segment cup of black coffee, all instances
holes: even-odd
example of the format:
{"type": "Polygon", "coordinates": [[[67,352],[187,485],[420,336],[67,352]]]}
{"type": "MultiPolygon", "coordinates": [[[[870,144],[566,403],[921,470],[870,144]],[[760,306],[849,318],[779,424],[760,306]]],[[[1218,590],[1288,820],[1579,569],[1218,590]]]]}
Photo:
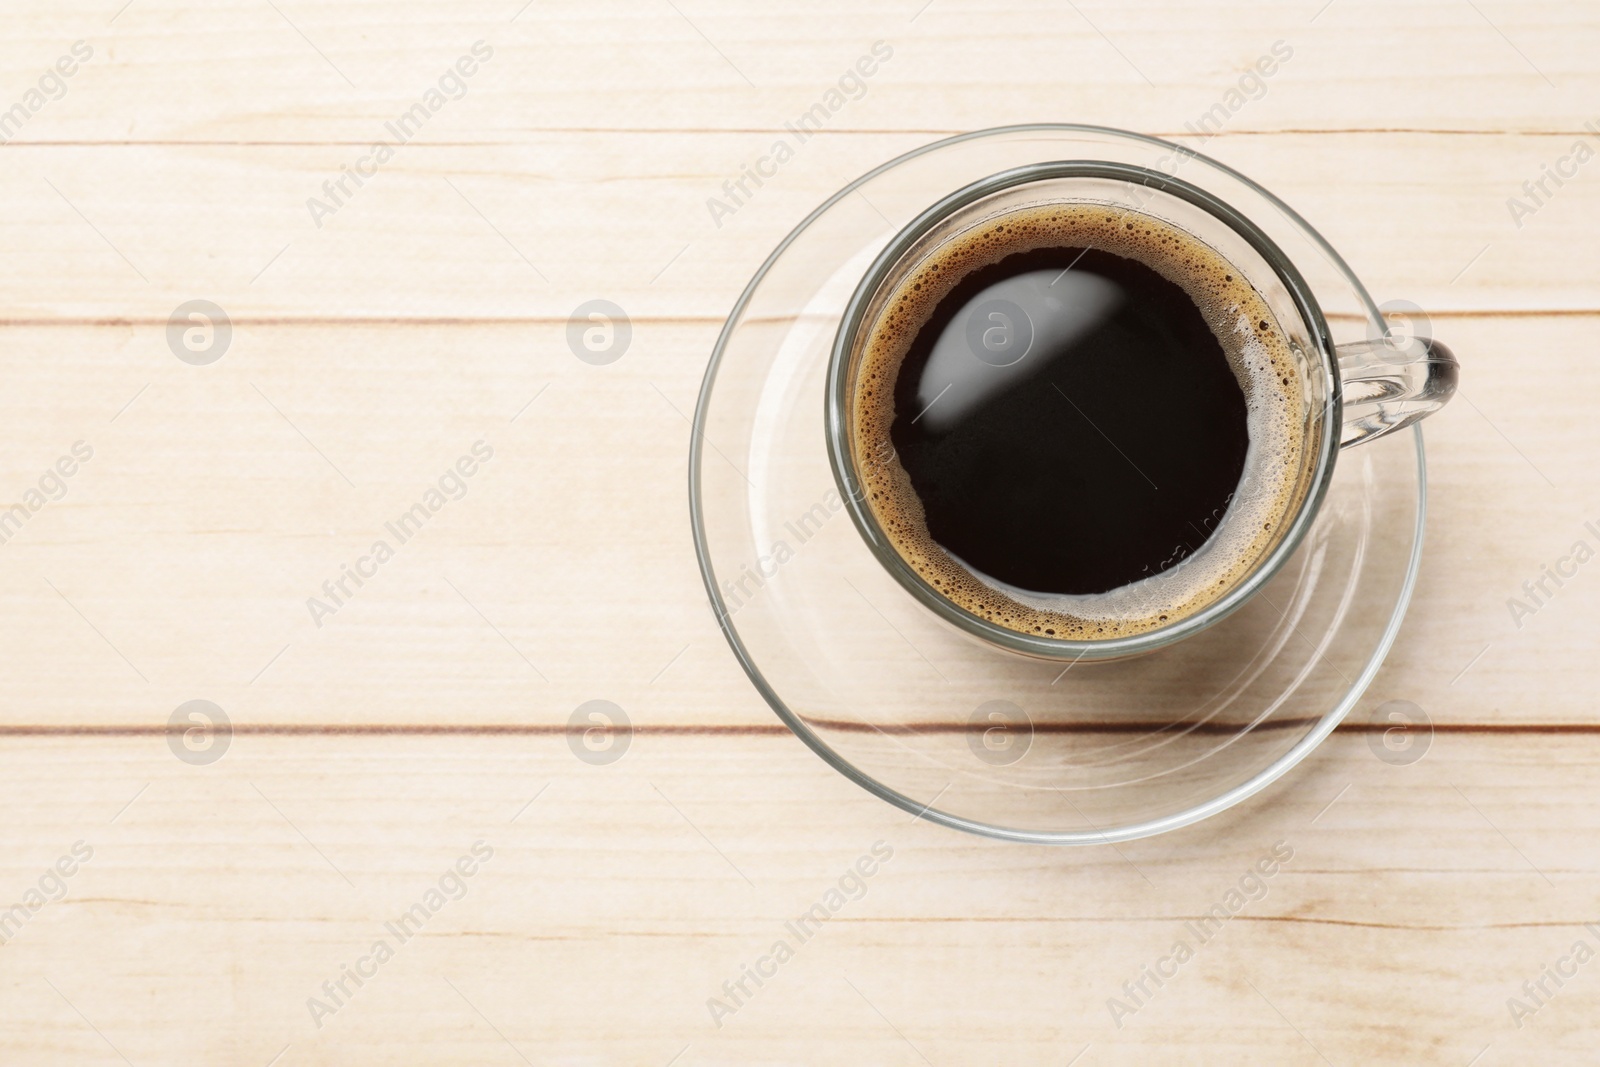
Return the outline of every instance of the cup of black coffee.
{"type": "Polygon", "coordinates": [[[1112,659],[1160,648],[1210,625],[1248,601],[1291,555],[1314,518],[1341,450],[1403,428],[1445,403],[1459,371],[1449,350],[1428,338],[1383,336],[1335,348],[1324,316],[1298,270],[1258,226],[1223,200],[1168,174],[1116,162],[1069,161],[1033,165],[995,175],[953,193],[918,216],[878,254],[850,301],[833,347],[827,382],[826,431],[831,467],[852,520],[880,562],[919,602],[956,627],[1001,649],[1057,660],[1112,659]]]}

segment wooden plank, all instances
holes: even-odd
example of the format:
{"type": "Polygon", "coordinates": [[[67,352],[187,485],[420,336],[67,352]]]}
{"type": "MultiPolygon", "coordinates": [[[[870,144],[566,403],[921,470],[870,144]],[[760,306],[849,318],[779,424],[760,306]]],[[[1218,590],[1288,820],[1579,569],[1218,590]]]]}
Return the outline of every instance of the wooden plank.
{"type": "MultiPolygon", "coordinates": [[[[240,723],[560,724],[578,703],[605,696],[653,723],[771,723],[770,714],[737,670],[710,614],[690,545],[685,486],[687,423],[714,325],[640,322],[629,354],[607,367],[587,366],[566,350],[561,324],[400,327],[241,326],[222,361],[196,368],[173,359],[157,326],[13,328],[0,368],[9,388],[0,424],[0,487],[16,502],[80,439],[95,455],[0,548],[0,588],[15,610],[0,616],[0,638],[13,653],[0,667],[4,724],[156,724],[185,699],[216,700],[240,723]],[[495,453],[421,532],[403,544],[389,528],[480,441],[495,453]],[[311,598],[335,608],[322,583],[337,580],[382,538],[396,555],[330,615],[307,606],[311,598]]],[[[1549,418],[1542,405],[1546,379],[1526,374],[1519,352],[1582,352],[1593,318],[1441,317],[1435,325],[1466,361],[1465,395],[1430,424],[1430,541],[1412,615],[1372,697],[1413,699],[1444,723],[1586,723],[1592,718],[1584,678],[1599,587],[1583,569],[1529,615],[1507,607],[1581,538],[1593,544],[1596,426],[1576,413],[1549,418]]],[[[1579,360],[1562,386],[1568,404],[1594,399],[1600,380],[1579,360]]]]}
{"type": "Polygon", "coordinates": [[[1500,1061],[1578,1062],[1595,1039],[1597,989],[1585,969],[1518,1031],[1505,1001],[1588,932],[1600,823],[1591,795],[1595,751],[1554,738],[1439,735],[1423,760],[1405,768],[1378,762],[1358,735],[1332,741],[1287,783],[1206,825],[1168,838],[1082,852],[1001,845],[914,822],[849,785],[787,736],[661,737],[639,733],[622,759],[603,768],[578,762],[560,738],[237,738],[221,760],[203,768],[179,763],[158,739],[10,741],[0,788],[9,812],[0,882],[18,900],[78,840],[93,851],[56,900],[16,926],[8,943],[0,1044],[13,1061],[115,1062],[107,1041],[132,1061],[265,1063],[289,1045],[283,1063],[502,1063],[532,1060],[663,1062],[731,1063],[814,1050],[886,1063],[992,1061],[1060,1063],[1090,1046],[1085,1062],[1197,1061],[1225,1053],[1253,1063],[1320,1063],[1308,1042],[1334,1062],[1467,1061],[1489,1043],[1500,1061]],[[388,928],[480,841],[493,851],[404,945],[388,928]],[[1106,1002],[1185,939],[1195,955],[1117,1027],[1106,1002]],[[1277,844],[1287,859],[1203,945],[1190,929],[1277,844]],[[782,939],[795,954],[716,1026],[708,1005],[782,939]],[[804,942],[785,926],[821,901],[878,841],[880,854],[804,942]],[[382,940],[395,951],[338,1005],[322,989],[382,940]],[[312,996],[337,1009],[312,1020],[312,996]]]}
{"type": "MultiPolygon", "coordinates": [[[[872,167],[935,138],[925,133],[815,137],[731,215],[712,213],[709,200],[732,203],[722,186],[772,147],[770,135],[751,133],[547,133],[505,146],[408,146],[361,188],[346,182],[347,199],[322,190],[362,155],[347,146],[40,146],[14,149],[0,191],[15,208],[0,223],[5,285],[0,321],[164,321],[182,301],[209,298],[238,320],[458,319],[563,320],[583,301],[604,296],[635,317],[720,321],[765,256],[821,200],[872,167]],[[314,219],[307,203],[343,205],[314,219]]],[[[1578,179],[1555,189],[1534,214],[1511,216],[1511,197],[1530,203],[1521,185],[1571,153],[1573,136],[1280,134],[1215,140],[1205,148],[1277,192],[1323,230],[1381,301],[1404,299],[1433,311],[1596,311],[1600,242],[1594,241],[1600,185],[1578,179]]],[[[889,226],[863,204],[860,224],[866,232],[889,226]]]]}
{"type": "Polygon", "coordinates": [[[1597,25],[1593,11],[1552,3],[1462,5],[1436,2],[1226,3],[1197,6],[1159,0],[1130,5],[969,2],[830,4],[808,9],[805,17],[730,3],[567,2],[526,7],[520,0],[476,0],[443,10],[421,2],[265,5],[233,0],[197,8],[167,0],[138,0],[123,10],[84,2],[10,16],[0,69],[18,96],[78,38],[97,50],[65,95],[27,124],[27,140],[270,141],[365,143],[417,99],[478,39],[495,51],[446,120],[450,140],[505,141],[545,129],[782,129],[782,124],[810,107],[880,39],[895,51],[866,94],[836,117],[839,126],[868,130],[961,130],[1036,118],[1085,121],[1178,133],[1212,106],[1279,39],[1294,52],[1264,97],[1234,111],[1230,129],[1580,130],[1600,80],[1589,59],[1597,25]]]}

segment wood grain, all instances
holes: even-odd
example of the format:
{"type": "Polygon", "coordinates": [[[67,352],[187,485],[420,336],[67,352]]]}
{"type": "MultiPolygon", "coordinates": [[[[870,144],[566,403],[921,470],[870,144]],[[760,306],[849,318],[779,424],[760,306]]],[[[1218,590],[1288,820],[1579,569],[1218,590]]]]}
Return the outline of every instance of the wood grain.
{"type": "Polygon", "coordinates": [[[95,54],[0,145],[0,508],[18,499],[81,440],[94,454],[0,548],[0,796],[8,812],[0,842],[0,1047],[5,1063],[436,1064],[593,1063],[1592,1063],[1600,974],[1590,962],[1518,1028],[1507,1003],[1582,938],[1599,948],[1596,660],[1600,573],[1582,569],[1529,618],[1506,605],[1600,520],[1600,380],[1588,350],[1600,317],[1599,187],[1588,163],[1519,219],[1508,204],[1583,141],[1600,150],[1600,20],[1590,8],[1543,3],[842,4],[791,11],[729,3],[288,3],[115,0],[0,15],[0,116],[81,39],[95,54]],[[687,534],[687,420],[720,322],[768,251],[823,197],[891,156],[961,130],[1027,120],[1097,123],[1183,138],[1277,191],[1325,233],[1381,300],[1414,301],[1464,360],[1463,395],[1429,424],[1428,551],[1406,628],[1354,717],[1295,773],[1240,808],[1179,834],[1112,848],[1064,851],[1001,845],[914,822],[835,775],[782,728],[739,669],[708,609],[687,534]],[[305,601],[480,440],[494,449],[454,500],[336,615],[316,626],[305,601]],[[706,205],[878,40],[894,54],[783,170],[719,226],[706,205]],[[306,206],[480,39],[494,52],[411,141],[319,226],[306,206]],[[1295,851],[1265,889],[1119,1027],[1109,1006],[1280,840],[1295,851]],[[495,855],[321,1025],[308,1005],[481,839],[495,855]],[[894,857],[720,1027],[708,1007],[880,840],[894,857]],[[235,328],[228,355],[207,368],[174,360],[164,334],[174,307],[197,297],[222,305],[235,328]],[[1421,704],[1436,726],[1426,758],[1403,768],[1373,758],[1365,713],[1392,698],[1421,704]],[[589,367],[566,350],[567,315],[596,296],[620,303],[635,327],[625,359],[589,367]],[[217,702],[237,728],[221,761],[191,766],[167,747],[171,709],[196,697],[217,702]],[[635,729],[622,760],[590,767],[569,749],[568,715],[597,697],[625,707],[635,729]],[[1211,138],[1188,131],[1278,39],[1294,54],[1211,138]],[[21,925],[5,917],[80,840],[94,853],[21,925]]]}
{"type": "Polygon", "coordinates": [[[7,1016],[32,1020],[7,1035],[13,1057],[94,1062],[108,1050],[43,980],[50,980],[133,1062],[265,1062],[288,1043],[287,1062],[518,1062],[496,1030],[531,1060],[667,1061],[686,1045],[699,1063],[850,1057],[885,1063],[921,1062],[896,1030],[933,1062],[1060,1063],[1086,1046],[1106,1060],[1317,1062],[1296,1027],[1333,1062],[1465,1062],[1491,1040],[1502,1059],[1580,1063],[1595,1035],[1596,991],[1579,977],[1519,1032],[1503,1002],[1595,921],[1591,887],[1600,826],[1592,801],[1593,745],[1536,736],[1438,736],[1426,758],[1409,768],[1378,763],[1359,735],[1330,740],[1292,779],[1231,814],[1174,837],[1082,852],[1000,845],[915,823],[844,782],[788,737],[660,737],[641,732],[624,758],[607,768],[580,765],[560,738],[235,738],[227,757],[207,768],[179,765],[159,738],[11,740],[4,778],[11,844],[1,876],[20,892],[78,839],[95,855],[8,945],[7,1016]],[[478,839],[495,851],[468,886],[318,1029],[305,1002],[361,955],[478,839]],[[1295,853],[1254,901],[1203,947],[1187,930],[1280,840],[1295,853]],[[859,895],[803,945],[788,930],[878,840],[894,851],[859,895]],[[705,1004],[780,937],[796,942],[796,956],[717,1029],[705,1004]],[[1185,937],[1196,957],[1118,1030],[1105,1003],[1185,937]]]}

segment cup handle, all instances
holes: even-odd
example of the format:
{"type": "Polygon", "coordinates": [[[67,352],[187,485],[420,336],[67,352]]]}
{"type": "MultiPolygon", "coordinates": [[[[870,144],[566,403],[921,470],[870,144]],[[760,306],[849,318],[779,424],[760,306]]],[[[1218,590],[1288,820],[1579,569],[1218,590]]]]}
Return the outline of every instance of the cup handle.
{"type": "Polygon", "coordinates": [[[1420,336],[1401,338],[1392,335],[1339,345],[1335,349],[1342,383],[1343,405],[1342,449],[1352,447],[1404,428],[1443,406],[1455,392],[1460,365],[1450,349],[1436,340],[1420,336]]]}

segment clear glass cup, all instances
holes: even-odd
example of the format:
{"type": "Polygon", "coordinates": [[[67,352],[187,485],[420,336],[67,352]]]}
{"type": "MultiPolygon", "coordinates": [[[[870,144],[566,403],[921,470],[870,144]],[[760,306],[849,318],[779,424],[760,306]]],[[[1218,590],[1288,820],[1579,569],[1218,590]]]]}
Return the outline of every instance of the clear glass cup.
{"type": "MultiPolygon", "coordinates": [[[[707,370],[695,416],[688,471],[695,548],[713,609],[737,660],[777,715],[829,765],[879,798],[936,823],[1008,840],[1062,844],[1120,841],[1170,830],[1219,812],[1266,787],[1310,753],[1356,705],[1398,632],[1418,570],[1426,510],[1425,464],[1417,413],[1436,405],[1450,375],[1395,348],[1374,302],[1333,249],[1285,203],[1235,171],[1170,142],[1090,126],[1040,125],[981,131],[931,144],[878,167],[827,199],[763,263],[727,319],[707,370]],[[1064,160],[1120,165],[1179,180],[1244,216],[1299,275],[1293,286],[1266,261],[1263,284],[1278,285],[1288,321],[1298,319],[1308,367],[1323,375],[1321,418],[1362,447],[1340,453],[1330,432],[1313,475],[1322,480],[1321,503],[1250,596],[1200,630],[1135,657],[1103,662],[1022,655],[961,631],[933,612],[891,573],[856,527],[834,477],[824,425],[830,360],[852,299],[890,242],[951,193],[1003,174],[1064,160]]],[[[1179,196],[1172,210],[1200,209],[1179,196]]]]}
{"type": "Polygon", "coordinates": [[[849,514],[881,565],[924,607],[959,630],[1003,649],[1036,657],[1072,662],[1117,659],[1163,647],[1205,629],[1234,611],[1263,587],[1292,554],[1314,521],[1341,447],[1352,447],[1407,426],[1443,405],[1455,389],[1458,362],[1445,346],[1428,338],[1385,335],[1335,346],[1314,294],[1295,264],[1245,213],[1194,184],[1156,170],[1119,162],[1074,160],[1030,164],[985,177],[944,197],[905,226],[874,259],[848,304],[831,353],[826,394],[826,430],[831,466],[849,514]],[[1095,204],[1127,217],[1152,216],[1174,225],[1214,249],[1247,278],[1285,332],[1303,384],[1306,402],[1299,414],[1302,463],[1290,493],[1298,503],[1267,546],[1221,595],[1192,613],[1146,632],[1098,640],[1075,640],[1025,633],[999,625],[949,600],[900,556],[867,502],[858,456],[852,439],[858,370],[867,334],[902,279],[951,240],[988,220],[1022,209],[1055,204],[1095,204]],[[1359,384],[1359,392],[1348,395],[1345,383],[1359,384]]]}

